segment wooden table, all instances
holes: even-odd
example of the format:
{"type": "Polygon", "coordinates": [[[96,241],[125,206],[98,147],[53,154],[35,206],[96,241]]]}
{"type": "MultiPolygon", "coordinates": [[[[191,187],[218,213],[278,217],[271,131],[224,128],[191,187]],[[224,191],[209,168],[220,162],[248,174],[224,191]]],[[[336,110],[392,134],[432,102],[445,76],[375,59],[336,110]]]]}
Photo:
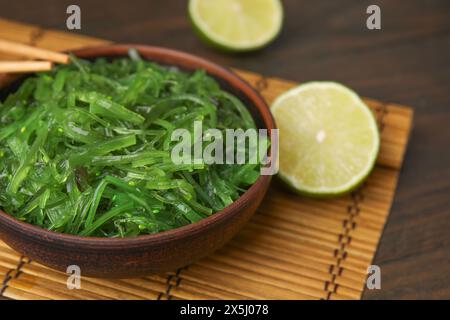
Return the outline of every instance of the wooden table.
{"type": "MultiPolygon", "coordinates": [[[[222,54],[203,45],[193,33],[187,17],[185,1],[176,0],[154,1],[145,0],[123,1],[76,1],[82,12],[82,30],[78,32],[119,42],[142,43],[171,47],[192,52],[222,64],[302,82],[313,80],[334,80],[348,85],[364,96],[412,106],[415,110],[414,128],[401,175],[396,199],[374,263],[380,266],[382,271],[382,289],[364,292],[365,299],[450,299],[450,95],[450,1],[444,0],[375,1],[382,9],[382,30],[371,31],[366,28],[366,9],[373,1],[336,0],[326,1],[285,0],[285,23],[283,32],[274,44],[259,52],[239,55],[222,54]]],[[[35,1],[18,1],[0,0],[1,15],[6,18],[40,25],[44,27],[66,30],[66,9],[68,2],[55,0],[35,1]]]]}

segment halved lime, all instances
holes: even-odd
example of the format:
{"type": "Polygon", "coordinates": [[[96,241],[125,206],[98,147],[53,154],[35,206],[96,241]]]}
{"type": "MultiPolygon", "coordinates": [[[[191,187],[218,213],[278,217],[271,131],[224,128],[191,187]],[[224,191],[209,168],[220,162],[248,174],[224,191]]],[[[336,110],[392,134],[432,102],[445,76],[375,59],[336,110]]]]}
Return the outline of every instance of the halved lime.
{"type": "Polygon", "coordinates": [[[195,28],[199,32],[203,39],[209,43],[227,50],[236,51],[247,51],[257,49],[266,45],[270,42],[277,36],[281,29],[283,17],[283,9],[280,0],[189,0],[189,15],[195,28]]]}
{"type": "Polygon", "coordinates": [[[303,194],[323,197],[343,194],[356,188],[369,174],[374,166],[378,153],[380,141],[377,125],[373,114],[356,93],[341,84],[330,82],[310,82],[292,89],[278,97],[274,102],[271,109],[279,129],[279,147],[280,165],[279,176],[294,189],[303,194]]]}

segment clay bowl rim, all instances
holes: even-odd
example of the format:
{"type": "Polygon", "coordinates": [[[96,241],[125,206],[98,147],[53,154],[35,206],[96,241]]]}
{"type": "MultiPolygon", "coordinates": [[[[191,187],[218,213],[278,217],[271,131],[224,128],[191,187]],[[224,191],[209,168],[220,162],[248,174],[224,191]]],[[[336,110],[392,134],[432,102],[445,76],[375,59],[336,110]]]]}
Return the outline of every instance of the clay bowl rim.
{"type": "MultiPolygon", "coordinates": [[[[220,211],[195,223],[159,233],[126,238],[113,238],[89,237],[60,233],[53,231],[18,220],[12,216],[0,210],[0,223],[10,229],[15,229],[29,237],[39,237],[45,239],[50,245],[54,240],[56,245],[65,244],[70,246],[77,245],[88,247],[109,248],[136,248],[144,245],[159,244],[191,236],[200,233],[206,229],[239,214],[247,201],[252,201],[266,184],[270,183],[271,176],[265,176],[261,175],[256,182],[233,203],[220,211]]],[[[132,44],[111,44],[113,45],[93,46],[85,47],[71,51],[74,55],[84,58],[116,57],[125,56],[130,48],[136,48],[144,57],[149,56],[148,60],[152,60],[158,63],[184,67],[191,70],[203,68],[207,73],[224,81],[247,97],[254,106],[257,112],[261,116],[262,122],[269,132],[276,128],[274,119],[267,104],[260,94],[245,81],[232,71],[215,63],[195,55],[180,51],[162,47],[132,44]],[[188,67],[191,62],[195,67],[188,67]]]]}

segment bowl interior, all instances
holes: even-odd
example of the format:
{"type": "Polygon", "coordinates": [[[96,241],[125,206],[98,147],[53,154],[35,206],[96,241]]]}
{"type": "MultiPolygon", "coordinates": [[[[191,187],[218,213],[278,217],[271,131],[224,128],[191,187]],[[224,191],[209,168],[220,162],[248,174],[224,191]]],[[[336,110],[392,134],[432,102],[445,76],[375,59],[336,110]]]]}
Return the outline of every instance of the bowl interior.
{"type": "MultiPolygon", "coordinates": [[[[199,69],[203,69],[218,82],[223,89],[239,98],[250,111],[258,128],[266,129],[270,130],[275,128],[275,124],[268,107],[262,97],[243,80],[236,75],[231,71],[206,60],[200,58],[189,54],[164,48],[135,45],[113,45],[109,46],[88,48],[72,51],[75,55],[83,59],[92,60],[102,57],[112,60],[122,57],[126,57],[130,48],[136,48],[143,59],[149,60],[168,67],[173,66],[178,67],[181,71],[192,72],[199,69]]],[[[258,189],[271,178],[267,176],[260,176],[258,180],[238,199],[228,207],[196,223],[187,225],[179,228],[151,235],[141,235],[134,238],[112,239],[107,238],[83,237],[72,235],[58,233],[51,231],[26,223],[17,220],[7,214],[3,213],[0,207],[0,218],[5,219],[11,220],[32,232],[42,232],[60,239],[97,240],[104,243],[109,240],[114,240],[121,241],[130,240],[129,243],[135,242],[137,238],[156,238],[159,236],[168,237],[175,236],[177,232],[199,231],[204,225],[212,223],[237,210],[241,207],[244,201],[251,200],[254,195],[258,193],[258,189]]],[[[2,101],[12,92],[16,90],[28,75],[20,77],[5,87],[0,89],[0,101],[2,101]]]]}

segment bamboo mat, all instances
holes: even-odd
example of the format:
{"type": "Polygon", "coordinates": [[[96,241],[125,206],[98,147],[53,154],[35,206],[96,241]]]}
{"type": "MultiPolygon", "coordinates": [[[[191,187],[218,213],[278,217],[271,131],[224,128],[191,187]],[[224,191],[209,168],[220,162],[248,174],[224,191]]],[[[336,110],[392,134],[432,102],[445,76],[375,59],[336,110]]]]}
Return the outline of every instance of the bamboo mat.
{"type": "MultiPolygon", "coordinates": [[[[272,186],[261,207],[245,228],[224,248],[197,263],[167,274],[130,279],[108,280],[82,277],[81,290],[69,290],[66,286],[67,275],[53,270],[27,259],[0,242],[0,295],[14,299],[338,299],[360,299],[366,280],[368,267],[372,261],[392,204],[398,178],[412,123],[413,111],[407,107],[364,99],[376,114],[381,133],[381,149],[375,170],[361,188],[349,195],[333,200],[315,200],[303,198],[287,192],[276,181],[272,186]]],[[[106,41],[70,33],[49,30],[0,19],[0,38],[8,39],[54,50],[72,49],[84,46],[106,44],[106,41]]],[[[236,70],[239,74],[257,89],[269,103],[278,95],[297,84],[291,82],[236,70]]],[[[0,83],[6,79],[0,75],[0,83]]]]}

